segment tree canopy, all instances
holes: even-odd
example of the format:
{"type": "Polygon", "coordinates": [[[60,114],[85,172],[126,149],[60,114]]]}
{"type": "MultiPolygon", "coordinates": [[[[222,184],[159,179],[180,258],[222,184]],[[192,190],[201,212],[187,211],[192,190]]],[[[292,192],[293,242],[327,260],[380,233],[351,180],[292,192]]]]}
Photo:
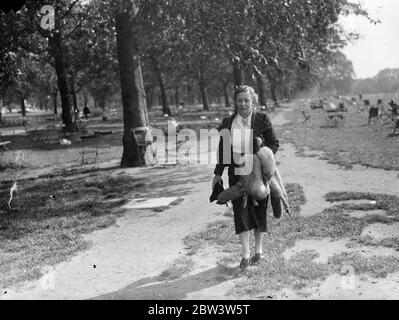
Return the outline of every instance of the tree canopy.
{"type": "MultiPolygon", "coordinates": [[[[90,95],[105,108],[105,100],[116,93],[121,92],[124,116],[128,118],[138,110],[137,116],[145,123],[147,103],[155,103],[153,97],[158,92],[158,103],[162,105],[164,113],[171,113],[169,106],[173,89],[173,99],[177,107],[181,95],[189,95],[194,103],[198,98],[207,110],[215,98],[223,97],[226,105],[230,105],[229,99],[234,85],[246,83],[257,87],[263,104],[267,98],[275,100],[294,97],[298,93],[316,84],[327,91],[332,88],[343,91],[353,79],[352,63],[342,54],[342,48],[358,35],[345,32],[339,21],[339,16],[351,14],[361,15],[373,22],[361,5],[348,0],[95,0],[53,0],[48,1],[30,1],[18,12],[0,13],[0,64],[1,96],[11,89],[19,92],[26,98],[47,96],[57,89],[61,96],[62,117],[66,130],[74,131],[72,113],[77,107],[77,97],[90,95]],[[45,4],[53,8],[53,26],[43,25],[43,14],[41,10],[45,4]],[[131,90],[139,90],[134,95],[129,97],[131,90]],[[134,79],[129,78],[129,72],[135,74],[134,79]],[[135,99],[136,94],[143,98],[135,99]]],[[[389,77],[382,74],[379,80],[386,88],[389,77]]],[[[132,118],[124,124],[130,128],[136,120],[132,118]]]]}

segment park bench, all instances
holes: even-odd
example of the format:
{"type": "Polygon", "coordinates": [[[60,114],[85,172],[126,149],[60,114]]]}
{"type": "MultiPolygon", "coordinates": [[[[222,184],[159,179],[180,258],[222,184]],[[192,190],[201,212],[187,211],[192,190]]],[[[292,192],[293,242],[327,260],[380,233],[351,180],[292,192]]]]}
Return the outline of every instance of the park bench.
{"type": "Polygon", "coordinates": [[[324,109],[327,115],[327,118],[331,120],[332,119],[344,119],[344,116],[342,112],[343,110],[337,107],[334,103],[330,102],[324,107],[324,109]]]}
{"type": "Polygon", "coordinates": [[[89,122],[89,120],[87,119],[80,119],[76,122],[77,124],[77,125],[79,132],[87,132],[88,128],[87,129],[89,122]]]}
{"type": "Polygon", "coordinates": [[[340,102],[338,107],[338,111],[345,112],[349,111],[348,110],[345,106],[346,105],[342,102],[340,102]]]}
{"type": "Polygon", "coordinates": [[[379,116],[379,111],[378,107],[372,106],[369,109],[368,124],[375,123],[372,121],[379,120],[381,124],[381,120],[382,122],[380,115],[379,116]]]}
{"type": "Polygon", "coordinates": [[[109,153],[111,146],[107,144],[102,143],[101,137],[112,134],[112,131],[95,131],[94,134],[86,135],[80,137],[82,141],[82,149],[81,154],[82,156],[81,161],[81,165],[90,163],[87,159],[91,159],[93,164],[97,164],[100,156],[104,155],[109,153]],[[89,141],[92,141],[91,145],[89,141]],[[86,162],[85,160],[86,157],[86,162]]]}
{"type": "Polygon", "coordinates": [[[110,116],[111,118],[116,117],[117,117],[118,113],[117,114],[117,109],[113,108],[114,109],[110,109],[110,116]]]}
{"type": "Polygon", "coordinates": [[[0,139],[0,152],[2,153],[6,151],[9,151],[8,147],[6,146],[12,142],[10,141],[1,141],[0,139]]]}
{"type": "Polygon", "coordinates": [[[118,118],[118,110],[115,108],[113,108],[108,111],[110,112],[103,112],[102,118],[104,122],[105,121],[114,120],[118,118]]]}
{"type": "Polygon", "coordinates": [[[327,118],[330,120],[339,119],[343,120],[344,119],[344,115],[338,111],[328,111],[327,118]]]}
{"type": "Polygon", "coordinates": [[[19,126],[23,125],[24,121],[23,117],[21,116],[15,116],[13,117],[3,117],[1,122],[1,126],[4,127],[12,127],[19,126]]]}
{"type": "Polygon", "coordinates": [[[24,128],[27,133],[30,133],[28,132],[39,130],[39,126],[37,122],[33,122],[32,120],[26,119],[23,123],[24,128]]]}
{"type": "Polygon", "coordinates": [[[329,102],[324,105],[324,108],[323,108],[326,113],[326,117],[327,123],[322,127],[330,128],[334,128],[338,126],[339,122],[339,120],[344,120],[344,115],[340,109],[333,103],[329,102]]]}
{"type": "Polygon", "coordinates": [[[27,131],[29,136],[32,141],[34,146],[45,146],[58,143],[60,138],[58,133],[56,131],[56,126],[54,125],[49,125],[44,128],[37,128],[30,130],[27,131]]]}
{"type": "Polygon", "coordinates": [[[317,108],[323,109],[324,102],[323,99],[313,99],[310,104],[310,108],[313,109],[319,109],[317,108]]]}

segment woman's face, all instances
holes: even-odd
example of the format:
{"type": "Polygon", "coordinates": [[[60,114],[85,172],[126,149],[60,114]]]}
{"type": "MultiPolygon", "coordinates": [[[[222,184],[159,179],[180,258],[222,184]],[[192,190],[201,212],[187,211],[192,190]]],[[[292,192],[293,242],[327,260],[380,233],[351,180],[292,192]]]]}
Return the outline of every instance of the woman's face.
{"type": "Polygon", "coordinates": [[[236,96],[236,100],[237,110],[240,115],[245,118],[249,116],[251,113],[253,109],[253,103],[252,98],[250,93],[245,91],[245,92],[240,93],[236,96]]]}

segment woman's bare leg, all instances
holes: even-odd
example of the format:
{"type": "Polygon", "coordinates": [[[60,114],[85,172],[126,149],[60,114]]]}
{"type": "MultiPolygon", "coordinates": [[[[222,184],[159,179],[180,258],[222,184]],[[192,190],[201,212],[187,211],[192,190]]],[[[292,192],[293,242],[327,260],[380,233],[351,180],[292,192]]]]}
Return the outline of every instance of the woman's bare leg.
{"type": "Polygon", "coordinates": [[[263,251],[263,241],[265,233],[266,232],[259,232],[255,230],[254,232],[255,238],[255,254],[257,253],[262,255],[263,251]]]}
{"type": "Polygon", "coordinates": [[[250,255],[250,233],[249,231],[245,231],[241,233],[240,232],[239,237],[242,247],[242,258],[249,259],[250,255]]]}

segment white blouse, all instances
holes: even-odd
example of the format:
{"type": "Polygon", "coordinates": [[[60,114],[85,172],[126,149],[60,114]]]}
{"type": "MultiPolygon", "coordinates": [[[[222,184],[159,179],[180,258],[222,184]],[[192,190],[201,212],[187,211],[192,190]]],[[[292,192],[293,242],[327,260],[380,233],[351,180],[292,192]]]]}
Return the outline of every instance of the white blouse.
{"type": "Polygon", "coordinates": [[[231,134],[232,148],[234,153],[239,153],[241,154],[246,153],[250,153],[252,148],[252,140],[253,140],[251,127],[252,113],[245,119],[237,113],[237,114],[232,123],[231,130],[231,134]]]}

